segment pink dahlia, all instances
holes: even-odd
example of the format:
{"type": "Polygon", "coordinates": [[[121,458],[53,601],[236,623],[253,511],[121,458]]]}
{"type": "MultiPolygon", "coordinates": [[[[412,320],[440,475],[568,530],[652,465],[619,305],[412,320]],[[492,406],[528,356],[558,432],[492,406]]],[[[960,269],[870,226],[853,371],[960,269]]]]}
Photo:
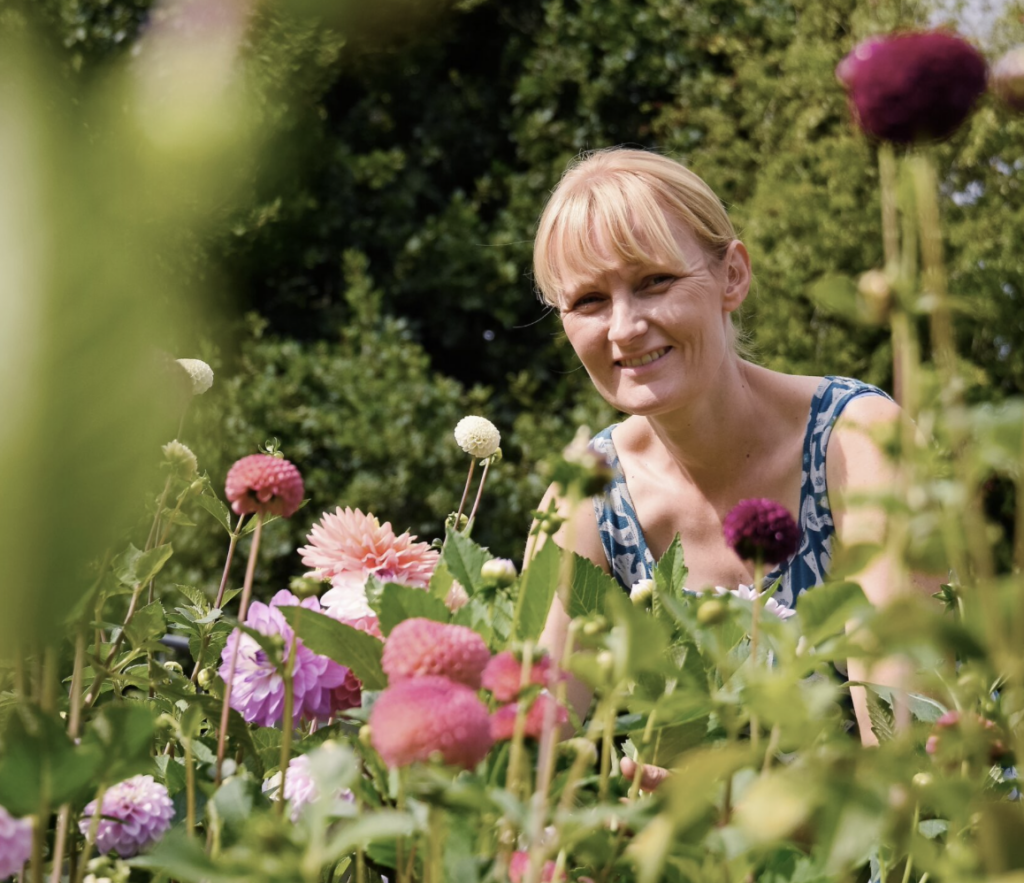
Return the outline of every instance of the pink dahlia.
{"type": "Polygon", "coordinates": [[[977,100],[986,89],[987,65],[980,53],[960,36],[944,31],[898,33],[884,37],[874,37],[858,45],[837,67],[837,76],[846,88],[859,125],[868,134],[884,140],[905,144],[920,140],[942,139],[951,135],[968,116],[977,100]]]}
{"type": "MultiPolygon", "coordinates": [[[[307,538],[309,544],[299,550],[304,564],[313,569],[312,575],[328,580],[337,588],[361,588],[370,575],[382,581],[399,583],[418,588],[427,587],[440,554],[426,543],[418,543],[408,532],[396,537],[390,523],[381,524],[375,516],[347,508],[343,510],[339,507],[334,513],[324,513],[319,523],[314,524],[307,538]]],[[[325,606],[332,604],[326,598],[337,593],[329,592],[324,597],[325,606]]]]}
{"type": "MultiPolygon", "coordinates": [[[[530,864],[529,853],[525,851],[514,851],[511,857],[508,870],[510,883],[520,883],[525,879],[530,864]]],[[[549,860],[542,866],[540,879],[541,883],[553,883],[555,879],[556,862],[549,860]]],[[[560,875],[558,880],[562,882],[566,879],[564,875],[560,875]]]]}
{"type": "MultiPolygon", "coordinates": [[[[554,727],[560,727],[569,721],[567,710],[547,693],[541,693],[535,699],[526,714],[524,735],[528,738],[539,739],[543,730],[544,718],[549,707],[554,705],[554,727]]],[[[495,742],[511,740],[514,734],[514,729],[519,703],[515,702],[500,707],[490,718],[490,730],[492,738],[495,742]]]]}
{"type": "Polygon", "coordinates": [[[723,531],[727,542],[743,560],[759,560],[765,564],[773,565],[786,560],[798,550],[800,539],[800,530],[787,509],[775,501],[764,498],[741,500],[727,515],[723,523],[723,531]]]}
{"type": "MultiPolygon", "coordinates": [[[[235,643],[239,645],[238,654],[231,694],[231,707],[241,713],[246,721],[264,726],[273,726],[283,719],[285,692],[283,677],[255,639],[235,629],[229,637],[222,654],[221,677],[226,679],[235,643]]],[[[325,720],[339,709],[335,702],[350,699],[348,692],[336,695],[335,690],[345,685],[350,673],[348,669],[327,658],[314,653],[298,640],[293,671],[294,702],[293,715],[296,724],[301,718],[325,720]]],[[[251,604],[244,624],[265,635],[280,635],[284,645],[284,655],[287,660],[294,634],[278,607],[299,605],[299,599],[288,590],[281,590],[271,599],[270,606],[254,600],[251,604]]],[[[321,612],[317,598],[308,598],[301,602],[302,607],[321,612]]]]}
{"type": "MultiPolygon", "coordinates": [[[[504,651],[491,658],[483,672],[482,679],[482,686],[491,692],[499,702],[509,702],[517,698],[520,692],[522,669],[522,662],[510,651],[504,651]]],[[[531,663],[530,673],[528,683],[543,686],[549,686],[551,659],[545,655],[531,663]]]]}
{"type": "Polygon", "coordinates": [[[412,618],[402,622],[393,629],[385,642],[382,659],[382,666],[391,684],[396,684],[408,679],[428,675],[440,675],[479,690],[483,671],[490,658],[490,652],[481,636],[468,627],[441,623],[422,618],[412,618]]]}
{"type": "MultiPolygon", "coordinates": [[[[306,805],[319,799],[319,790],[309,768],[310,755],[301,755],[291,759],[285,777],[284,798],[290,805],[290,814],[293,822],[297,821],[306,805]]],[[[264,782],[262,788],[265,793],[271,793],[273,799],[278,799],[275,793],[280,786],[281,777],[279,772],[264,782]]],[[[337,793],[338,799],[353,800],[352,791],[342,790],[337,793]]]]}
{"type": "Polygon", "coordinates": [[[475,767],[486,755],[492,744],[487,709],[471,688],[443,677],[428,675],[407,680],[387,688],[379,696],[373,706],[369,720],[372,745],[389,767],[401,767],[437,756],[446,763],[467,768],[475,767]]]}
{"type": "MultiPolygon", "coordinates": [[[[162,837],[171,825],[174,809],[166,787],[149,775],[137,775],[109,788],[103,796],[96,841],[97,850],[101,853],[115,852],[122,858],[132,857],[162,837]]],[[[94,799],[84,809],[79,825],[82,834],[88,834],[93,816],[98,810],[94,799]]]]}
{"type": "Polygon", "coordinates": [[[304,492],[304,484],[298,469],[289,461],[265,454],[257,454],[244,457],[234,463],[227,475],[225,490],[227,498],[235,514],[258,513],[262,515],[273,514],[289,518],[301,505],[304,492]]]}
{"type": "Polygon", "coordinates": [[[32,823],[30,819],[12,817],[5,808],[0,807],[0,878],[7,878],[20,872],[31,855],[32,843],[32,823]]]}

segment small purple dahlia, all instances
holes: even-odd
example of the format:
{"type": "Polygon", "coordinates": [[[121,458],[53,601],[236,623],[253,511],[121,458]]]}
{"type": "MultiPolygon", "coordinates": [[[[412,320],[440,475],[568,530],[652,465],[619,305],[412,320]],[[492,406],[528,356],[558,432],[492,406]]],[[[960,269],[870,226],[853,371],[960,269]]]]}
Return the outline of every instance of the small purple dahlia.
{"type": "Polygon", "coordinates": [[[12,817],[5,808],[0,807],[0,878],[6,878],[20,872],[31,854],[32,842],[32,823],[30,819],[12,817]]]}
{"type": "MultiPolygon", "coordinates": [[[[132,857],[161,838],[170,827],[175,812],[167,789],[148,775],[137,775],[109,788],[103,796],[96,842],[97,850],[103,854],[114,852],[122,858],[132,857]]],[[[82,833],[87,834],[97,807],[94,799],[84,809],[79,824],[82,833]]]]}
{"type": "Polygon", "coordinates": [[[859,126],[868,134],[883,140],[904,144],[922,140],[940,140],[952,135],[968,116],[987,84],[987,65],[982,55],[964,39],[950,32],[937,31],[907,32],[866,39],[841,61],[836,70],[837,77],[847,90],[859,126]]]}
{"type": "Polygon", "coordinates": [[[723,530],[727,544],[744,560],[759,560],[765,564],[773,565],[786,560],[797,551],[800,539],[800,530],[788,510],[776,501],[764,498],[757,498],[740,501],[728,514],[723,523],[723,530]]]}

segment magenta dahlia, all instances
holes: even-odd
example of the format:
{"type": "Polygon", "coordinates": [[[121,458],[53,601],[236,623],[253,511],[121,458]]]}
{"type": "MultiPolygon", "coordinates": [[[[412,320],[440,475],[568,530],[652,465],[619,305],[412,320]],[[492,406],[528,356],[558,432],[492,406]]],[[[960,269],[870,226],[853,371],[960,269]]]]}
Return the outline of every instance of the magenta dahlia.
{"type": "Polygon", "coordinates": [[[727,542],[743,560],[760,560],[763,564],[773,565],[786,560],[798,550],[800,539],[800,530],[790,514],[781,504],[766,498],[741,500],[727,515],[723,523],[723,531],[727,542]]]}
{"type": "MultiPolygon", "coordinates": [[[[231,707],[240,713],[246,721],[264,726],[273,726],[283,719],[285,692],[283,677],[258,643],[249,636],[235,629],[229,637],[221,657],[220,677],[227,678],[233,647],[238,643],[238,654],[231,694],[231,707]]],[[[342,709],[337,706],[351,701],[351,690],[344,689],[351,675],[348,669],[325,657],[313,653],[299,640],[297,644],[293,673],[294,702],[293,713],[295,724],[302,718],[324,720],[342,709]]],[[[294,634],[278,607],[300,605],[299,599],[289,591],[283,590],[275,594],[268,606],[256,600],[250,605],[245,624],[265,635],[280,635],[285,649],[284,655],[287,660],[294,634]]],[[[301,602],[302,607],[321,612],[317,598],[308,598],[301,602]]]]}
{"type": "Polygon", "coordinates": [[[859,44],[837,67],[836,74],[847,90],[858,124],[868,134],[884,140],[902,144],[949,137],[963,122],[987,86],[987,65],[981,54],[964,39],[950,32],[936,31],[898,33],[883,37],[873,37],[859,44]]]}
{"type": "Polygon", "coordinates": [[[437,757],[448,764],[469,768],[475,767],[486,755],[492,744],[487,709],[471,688],[439,676],[428,675],[403,681],[382,691],[373,706],[369,720],[372,745],[389,767],[399,767],[437,757]]]}
{"type": "Polygon", "coordinates": [[[992,71],[992,87],[997,96],[1010,108],[1019,112],[1024,112],[1024,44],[1015,47],[1007,52],[994,64],[992,71]]]}
{"type": "MultiPolygon", "coordinates": [[[[499,702],[509,702],[517,698],[520,692],[522,669],[522,662],[510,651],[503,651],[490,659],[483,672],[481,682],[483,687],[491,692],[499,702]]],[[[532,661],[528,683],[549,687],[551,659],[546,655],[532,661]]]]}
{"type": "MultiPolygon", "coordinates": [[[[510,859],[508,871],[510,883],[521,883],[526,877],[530,862],[529,853],[525,851],[514,851],[510,859]]],[[[549,860],[542,866],[540,879],[541,883],[553,883],[555,880],[556,862],[549,860]]],[[[557,881],[565,881],[564,875],[560,875],[557,881]]]]}
{"type": "Polygon", "coordinates": [[[382,659],[382,666],[391,684],[396,684],[408,679],[428,675],[439,675],[479,690],[483,671],[490,658],[490,653],[485,642],[477,632],[465,626],[445,624],[422,618],[412,618],[402,622],[393,629],[385,642],[382,659]]]}
{"type": "MultiPolygon", "coordinates": [[[[539,739],[543,730],[544,720],[548,707],[554,705],[554,726],[558,728],[568,722],[568,714],[566,709],[547,693],[541,693],[534,700],[526,714],[524,734],[526,738],[539,739]]],[[[519,702],[503,705],[491,715],[490,728],[492,739],[496,742],[513,739],[515,722],[517,715],[519,702]]]]}
{"type": "MultiPolygon", "coordinates": [[[[100,853],[116,852],[122,859],[132,857],[161,838],[171,825],[174,809],[166,787],[149,775],[136,775],[109,788],[103,796],[96,841],[96,847],[100,853]]],[[[85,808],[78,824],[83,835],[89,831],[93,816],[98,810],[94,799],[85,808]]]]}
{"type": "Polygon", "coordinates": [[[301,506],[304,492],[304,484],[299,470],[289,461],[265,454],[254,454],[240,459],[233,464],[226,478],[225,493],[233,511],[237,514],[257,513],[263,515],[271,514],[289,517],[301,506]]]}
{"type": "Polygon", "coordinates": [[[31,855],[32,843],[32,823],[30,819],[12,817],[5,808],[0,807],[0,878],[7,878],[20,872],[31,855]]]}

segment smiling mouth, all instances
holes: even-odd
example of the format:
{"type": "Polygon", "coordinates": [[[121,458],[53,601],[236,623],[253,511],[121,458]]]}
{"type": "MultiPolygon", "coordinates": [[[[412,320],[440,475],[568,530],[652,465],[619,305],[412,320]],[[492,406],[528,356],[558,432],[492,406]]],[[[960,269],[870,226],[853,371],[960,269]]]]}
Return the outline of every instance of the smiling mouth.
{"type": "Polygon", "coordinates": [[[672,347],[665,347],[647,354],[643,356],[632,359],[627,359],[617,360],[616,364],[621,367],[634,368],[649,364],[659,359],[669,352],[672,347]]]}

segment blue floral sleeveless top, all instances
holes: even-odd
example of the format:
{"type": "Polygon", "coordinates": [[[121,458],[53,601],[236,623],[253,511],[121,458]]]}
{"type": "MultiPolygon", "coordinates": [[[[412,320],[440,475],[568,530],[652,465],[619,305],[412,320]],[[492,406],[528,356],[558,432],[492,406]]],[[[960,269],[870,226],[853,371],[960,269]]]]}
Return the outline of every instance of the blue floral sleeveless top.
{"type": "MultiPolygon", "coordinates": [[[[826,484],[826,453],[833,426],[847,404],[856,397],[867,395],[889,396],[877,387],[850,378],[826,376],[818,386],[811,403],[804,443],[799,521],[801,541],[798,551],[766,577],[765,586],[781,578],[781,584],[773,596],[781,606],[793,607],[797,596],[803,591],[823,582],[831,560],[831,542],[834,531],[826,484]]],[[[604,494],[593,498],[599,534],[613,575],[626,591],[640,579],[651,578],[655,562],[646,542],[633,505],[612,439],[616,424],[602,431],[591,442],[593,448],[608,459],[614,475],[604,494]]]]}

